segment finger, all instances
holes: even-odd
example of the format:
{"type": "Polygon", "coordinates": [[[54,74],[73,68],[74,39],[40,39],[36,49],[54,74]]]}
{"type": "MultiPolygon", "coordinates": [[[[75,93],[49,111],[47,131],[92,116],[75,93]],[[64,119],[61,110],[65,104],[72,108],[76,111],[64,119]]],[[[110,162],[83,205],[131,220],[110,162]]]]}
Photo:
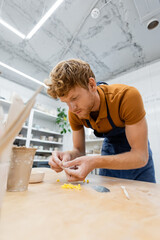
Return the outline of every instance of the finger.
{"type": "Polygon", "coordinates": [[[55,172],[59,172],[63,170],[63,169],[58,166],[54,166],[50,165],[51,169],[57,171],[55,172]]]}
{"type": "Polygon", "coordinates": [[[82,180],[73,176],[68,176],[67,178],[68,182],[75,182],[80,181],[82,180]]]}
{"type": "Polygon", "coordinates": [[[48,162],[49,165],[54,168],[60,168],[59,165],[58,165],[53,161],[55,160],[52,160],[48,162]]]}
{"type": "Polygon", "coordinates": [[[64,170],[67,175],[76,177],[77,178],[81,177],[80,176],[79,170],[75,169],[77,170],[74,169],[66,168],[64,170]]]}
{"type": "Polygon", "coordinates": [[[54,161],[59,167],[63,169],[62,161],[60,160],[56,153],[53,154],[54,161]]]}
{"type": "Polygon", "coordinates": [[[75,166],[79,165],[79,161],[77,160],[78,159],[69,161],[65,162],[62,162],[63,167],[66,168],[77,167],[75,166]]]}
{"type": "Polygon", "coordinates": [[[70,154],[64,154],[62,157],[62,161],[65,162],[67,162],[71,160],[71,158],[70,154]]]}
{"type": "Polygon", "coordinates": [[[51,167],[51,169],[58,173],[62,171],[64,170],[60,168],[55,168],[51,167]]]}
{"type": "Polygon", "coordinates": [[[71,175],[69,175],[66,173],[65,172],[67,179],[67,181],[70,182],[75,182],[80,181],[80,179],[71,175]]]}
{"type": "Polygon", "coordinates": [[[55,151],[53,151],[52,154],[53,157],[56,157],[54,156],[58,157],[58,159],[62,161],[63,152],[55,151]]]}

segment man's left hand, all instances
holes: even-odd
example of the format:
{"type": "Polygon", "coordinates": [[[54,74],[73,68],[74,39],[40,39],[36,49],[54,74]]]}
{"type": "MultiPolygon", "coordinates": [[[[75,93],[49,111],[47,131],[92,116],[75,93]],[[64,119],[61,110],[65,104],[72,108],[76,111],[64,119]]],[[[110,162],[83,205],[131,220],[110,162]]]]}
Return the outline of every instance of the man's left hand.
{"type": "Polygon", "coordinates": [[[93,157],[86,156],[82,156],[70,161],[66,162],[63,163],[65,174],[66,172],[67,180],[70,182],[79,181],[83,181],[86,177],[94,168],[94,162],[92,158],[93,157]]]}

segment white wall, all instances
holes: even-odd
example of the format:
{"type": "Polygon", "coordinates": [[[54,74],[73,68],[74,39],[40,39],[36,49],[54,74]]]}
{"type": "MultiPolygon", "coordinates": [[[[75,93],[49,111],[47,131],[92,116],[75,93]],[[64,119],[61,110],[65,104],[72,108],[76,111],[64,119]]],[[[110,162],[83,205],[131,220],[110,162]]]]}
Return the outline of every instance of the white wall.
{"type": "Polygon", "coordinates": [[[131,72],[121,76],[109,81],[108,83],[111,84],[116,83],[120,83],[130,85],[136,87],[140,92],[142,96],[144,102],[145,108],[147,114],[146,115],[148,124],[149,136],[151,147],[153,153],[153,157],[155,165],[156,177],[157,182],[160,183],[160,61],[157,62],[144,67],[133,72],[131,72]]]}
{"type": "MultiPolygon", "coordinates": [[[[28,88],[26,88],[14,82],[8,80],[4,78],[0,77],[0,96],[5,98],[6,100],[11,101],[13,94],[16,93],[22,98],[24,102],[28,101],[28,100],[32,95],[34,92],[34,91],[28,88]]],[[[36,105],[37,104],[41,104],[43,107],[43,105],[50,110],[51,109],[55,109],[60,106],[67,107],[59,101],[57,101],[50,97],[43,94],[39,94],[37,97],[36,105]]],[[[37,89],[40,85],[37,84],[37,89]]]]}

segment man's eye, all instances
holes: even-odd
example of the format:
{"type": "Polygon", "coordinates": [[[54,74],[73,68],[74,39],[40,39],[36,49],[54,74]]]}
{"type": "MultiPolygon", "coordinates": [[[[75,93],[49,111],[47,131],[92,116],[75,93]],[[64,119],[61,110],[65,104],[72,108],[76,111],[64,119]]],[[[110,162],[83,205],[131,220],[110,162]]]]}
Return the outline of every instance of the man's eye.
{"type": "Polygon", "coordinates": [[[76,97],[71,99],[73,100],[71,101],[74,101],[78,98],[76,97]]]}

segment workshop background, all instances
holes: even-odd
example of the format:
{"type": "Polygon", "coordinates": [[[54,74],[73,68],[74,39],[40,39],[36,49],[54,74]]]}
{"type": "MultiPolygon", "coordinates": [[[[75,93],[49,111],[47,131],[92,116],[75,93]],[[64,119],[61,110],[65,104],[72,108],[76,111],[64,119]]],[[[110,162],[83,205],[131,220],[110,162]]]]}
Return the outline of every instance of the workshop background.
{"type": "MultiPolygon", "coordinates": [[[[157,182],[160,183],[160,143],[159,139],[160,133],[160,46],[160,0],[95,0],[30,0],[26,1],[22,0],[0,0],[0,7],[0,103],[6,112],[14,94],[16,91],[26,102],[39,85],[44,85],[44,79],[48,78],[50,72],[57,63],[62,60],[72,58],[78,58],[88,62],[95,74],[97,81],[105,81],[109,84],[116,83],[122,83],[134,86],[139,90],[142,95],[144,101],[148,123],[149,135],[155,166],[157,182]]],[[[38,147],[34,162],[44,162],[48,155],[56,148],[65,150],[72,147],[71,133],[61,134],[55,123],[56,116],[58,107],[66,108],[66,106],[59,101],[54,100],[47,96],[45,88],[42,93],[38,96],[35,108],[35,115],[30,118],[30,125],[28,120],[23,130],[17,138],[15,142],[19,145],[38,147]],[[50,122],[54,122],[53,127],[50,122]]],[[[102,142],[102,140],[95,139],[90,131],[86,131],[86,145],[88,154],[99,154],[102,142]]]]}

